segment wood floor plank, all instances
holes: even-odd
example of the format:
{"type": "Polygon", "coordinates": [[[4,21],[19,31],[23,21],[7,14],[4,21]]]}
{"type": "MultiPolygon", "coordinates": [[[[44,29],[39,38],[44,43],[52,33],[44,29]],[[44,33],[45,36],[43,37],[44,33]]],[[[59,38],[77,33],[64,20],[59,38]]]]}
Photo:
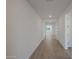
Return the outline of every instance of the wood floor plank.
{"type": "Polygon", "coordinates": [[[43,40],[41,44],[39,46],[30,58],[31,59],[71,59],[71,57],[67,54],[65,50],[59,43],[56,39],[52,39],[51,41],[45,40],[43,40]]]}

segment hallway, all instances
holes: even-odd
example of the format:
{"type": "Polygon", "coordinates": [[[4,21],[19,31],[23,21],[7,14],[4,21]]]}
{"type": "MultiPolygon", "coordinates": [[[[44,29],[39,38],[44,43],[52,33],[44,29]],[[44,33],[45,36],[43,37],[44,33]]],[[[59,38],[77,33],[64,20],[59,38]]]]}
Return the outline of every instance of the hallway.
{"type": "Polygon", "coordinates": [[[48,42],[47,40],[43,40],[40,44],[38,48],[37,48],[33,54],[30,59],[71,59],[69,55],[68,56],[67,52],[56,39],[52,39],[52,41],[48,42]]]}
{"type": "Polygon", "coordinates": [[[72,28],[71,24],[72,20],[72,0],[49,0],[51,1],[47,0],[7,0],[6,3],[7,6],[6,11],[7,16],[6,17],[6,59],[71,59],[71,49],[69,51],[65,50],[66,47],[66,49],[70,47],[71,48],[72,48],[72,40],[71,36],[72,38],[71,32],[72,34],[72,29],[70,28],[72,28]],[[57,39],[54,39],[55,38],[57,39]]]}

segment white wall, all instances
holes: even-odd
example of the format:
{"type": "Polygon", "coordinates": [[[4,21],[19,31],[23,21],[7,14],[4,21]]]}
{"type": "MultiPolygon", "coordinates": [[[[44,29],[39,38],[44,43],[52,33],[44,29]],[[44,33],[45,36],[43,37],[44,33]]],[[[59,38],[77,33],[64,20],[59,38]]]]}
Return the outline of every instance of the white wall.
{"type": "Polygon", "coordinates": [[[64,45],[65,41],[65,15],[61,15],[61,16],[58,21],[58,37],[57,38],[64,48],[65,44],[64,45]]]}
{"type": "Polygon", "coordinates": [[[59,18],[57,23],[57,27],[58,27],[57,35],[56,36],[57,36],[57,38],[64,48],[70,47],[72,45],[72,39],[71,39],[71,35],[72,33],[71,33],[71,30],[72,29],[71,26],[72,24],[71,23],[72,23],[72,15],[71,14],[72,14],[71,9],[72,9],[72,4],[69,5],[69,7],[65,11],[59,18]],[[67,26],[69,25],[69,28],[70,28],[69,31],[68,30],[67,26]],[[67,20],[69,20],[68,22],[67,20]],[[69,35],[68,34],[69,33],[69,35]],[[68,16],[68,17],[67,16],[68,16]],[[70,32],[70,33],[69,32],[70,32]],[[68,37],[69,36],[69,37],[68,37]]]}
{"type": "Polygon", "coordinates": [[[68,47],[72,47],[72,10],[70,10],[65,16],[65,34],[66,46],[68,47]]]}
{"type": "Polygon", "coordinates": [[[6,47],[7,59],[29,59],[29,58],[39,44],[42,39],[42,34],[41,36],[42,32],[41,25],[42,27],[41,22],[41,20],[39,16],[37,14],[29,4],[26,0],[7,0],[7,18],[6,22],[7,20],[6,28],[7,26],[6,30],[7,34],[6,35],[6,39],[7,43],[6,41],[6,47]]]}

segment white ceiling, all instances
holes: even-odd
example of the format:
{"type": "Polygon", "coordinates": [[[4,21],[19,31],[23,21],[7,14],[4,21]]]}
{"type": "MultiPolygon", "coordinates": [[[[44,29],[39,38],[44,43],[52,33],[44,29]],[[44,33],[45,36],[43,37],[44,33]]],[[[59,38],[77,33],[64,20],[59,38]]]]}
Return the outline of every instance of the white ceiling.
{"type": "Polygon", "coordinates": [[[27,0],[35,10],[40,16],[42,19],[49,19],[50,14],[54,19],[55,18],[59,17],[59,15],[61,15],[69,5],[72,1],[73,0],[27,0]],[[54,16],[55,16],[56,17],[54,17],[54,16]]]}

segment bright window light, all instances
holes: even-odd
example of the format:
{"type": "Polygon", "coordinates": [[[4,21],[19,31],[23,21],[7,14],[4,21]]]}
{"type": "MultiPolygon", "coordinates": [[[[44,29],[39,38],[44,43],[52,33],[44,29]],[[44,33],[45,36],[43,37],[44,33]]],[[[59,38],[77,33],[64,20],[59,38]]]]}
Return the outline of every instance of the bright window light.
{"type": "Polygon", "coordinates": [[[46,25],[46,30],[47,32],[52,31],[52,25],[46,25]]]}

